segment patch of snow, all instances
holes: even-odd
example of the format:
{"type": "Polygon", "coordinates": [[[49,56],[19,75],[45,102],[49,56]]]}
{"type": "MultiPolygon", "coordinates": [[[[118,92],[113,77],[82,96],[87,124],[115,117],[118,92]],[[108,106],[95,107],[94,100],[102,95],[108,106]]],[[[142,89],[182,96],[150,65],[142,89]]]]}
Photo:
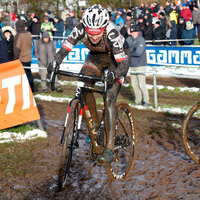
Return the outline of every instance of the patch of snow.
{"type": "Polygon", "coordinates": [[[12,132],[6,132],[0,133],[0,143],[16,141],[20,141],[28,139],[28,140],[33,139],[40,137],[45,138],[47,137],[47,133],[46,132],[39,129],[35,129],[33,130],[27,131],[25,134],[12,132]]]}

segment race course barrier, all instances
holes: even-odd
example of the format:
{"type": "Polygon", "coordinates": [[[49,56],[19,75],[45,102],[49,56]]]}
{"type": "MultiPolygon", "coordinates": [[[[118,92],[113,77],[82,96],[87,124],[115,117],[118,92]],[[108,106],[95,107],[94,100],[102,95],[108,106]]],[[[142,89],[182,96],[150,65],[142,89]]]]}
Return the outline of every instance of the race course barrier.
{"type": "Polygon", "coordinates": [[[0,130],[3,129],[21,124],[23,123],[40,119],[40,117],[37,106],[30,88],[28,80],[25,72],[23,66],[19,60],[14,61],[0,64],[0,111],[1,115],[0,120],[0,130]]]}

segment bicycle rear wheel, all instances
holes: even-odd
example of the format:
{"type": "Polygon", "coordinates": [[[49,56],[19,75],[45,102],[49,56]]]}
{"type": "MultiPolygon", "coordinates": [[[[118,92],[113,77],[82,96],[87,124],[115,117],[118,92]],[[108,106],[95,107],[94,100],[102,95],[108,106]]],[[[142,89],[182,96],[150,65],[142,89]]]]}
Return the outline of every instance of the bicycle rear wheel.
{"type": "Polygon", "coordinates": [[[76,139],[77,135],[76,135],[78,124],[78,120],[80,107],[79,100],[74,100],[71,105],[71,106],[65,131],[62,145],[62,149],[61,154],[59,167],[58,182],[58,190],[61,191],[66,185],[68,177],[69,176],[73,152],[73,151],[77,146],[76,147],[77,141],[76,139]]]}
{"type": "Polygon", "coordinates": [[[119,102],[115,105],[117,105],[118,113],[118,118],[116,127],[114,152],[116,157],[117,157],[117,161],[116,162],[112,162],[110,165],[105,167],[105,169],[110,180],[119,179],[123,179],[127,177],[131,171],[132,167],[134,163],[136,148],[137,135],[135,122],[132,110],[128,104],[124,102],[119,102]]]}
{"type": "Polygon", "coordinates": [[[199,164],[200,162],[200,102],[197,103],[197,104],[192,107],[186,116],[183,123],[182,133],[183,141],[184,146],[185,150],[190,158],[197,164],[199,164]]]}

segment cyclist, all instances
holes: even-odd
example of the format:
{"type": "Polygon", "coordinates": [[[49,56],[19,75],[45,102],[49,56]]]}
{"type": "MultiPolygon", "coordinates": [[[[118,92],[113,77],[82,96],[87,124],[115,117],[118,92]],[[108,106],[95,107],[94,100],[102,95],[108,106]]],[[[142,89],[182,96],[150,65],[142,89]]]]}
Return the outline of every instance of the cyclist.
{"type": "MultiPolygon", "coordinates": [[[[88,75],[98,76],[102,76],[102,81],[105,78],[108,84],[106,100],[105,105],[105,115],[108,119],[105,119],[105,124],[107,135],[107,148],[105,148],[104,152],[98,160],[98,164],[103,165],[110,163],[115,160],[114,151],[114,139],[115,129],[117,118],[117,108],[115,104],[117,99],[117,97],[124,79],[128,71],[130,59],[130,53],[128,47],[128,45],[123,37],[119,32],[117,28],[113,23],[109,21],[109,15],[106,9],[102,7],[98,4],[88,8],[84,14],[81,23],[77,24],[60,49],[55,56],[54,59],[56,62],[56,68],[55,72],[59,71],[59,66],[63,60],[77,43],[80,39],[90,51],[81,69],[81,73],[88,75]],[[104,72],[107,68],[109,71],[107,77],[103,77],[104,72]]],[[[96,105],[95,99],[92,92],[87,92],[86,97],[86,102],[88,105],[93,121],[97,129],[98,129],[100,122],[99,118],[97,114],[96,105]]],[[[48,73],[51,74],[53,67],[53,61],[48,67],[48,73]]],[[[95,81],[88,81],[89,86],[93,86],[95,83],[95,81]]]]}

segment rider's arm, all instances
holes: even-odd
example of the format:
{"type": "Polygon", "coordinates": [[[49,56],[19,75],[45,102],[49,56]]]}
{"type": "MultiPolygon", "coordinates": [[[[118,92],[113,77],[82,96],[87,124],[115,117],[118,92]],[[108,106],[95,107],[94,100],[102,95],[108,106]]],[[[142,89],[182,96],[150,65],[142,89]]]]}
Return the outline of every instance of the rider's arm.
{"type": "Polygon", "coordinates": [[[56,60],[60,66],[60,64],[61,64],[63,60],[68,54],[72,49],[78,42],[80,40],[85,36],[85,31],[84,27],[82,23],[79,23],[72,31],[65,41],[60,49],[56,54],[54,58],[54,60],[56,60]]]}
{"type": "MultiPolygon", "coordinates": [[[[112,49],[112,52],[114,56],[115,60],[117,64],[117,67],[114,72],[115,72],[115,78],[118,78],[125,75],[128,71],[128,67],[129,67],[127,63],[124,47],[126,43],[125,39],[119,33],[116,29],[112,29],[108,34],[107,36],[108,42],[112,49]]],[[[128,48],[128,44],[127,47],[125,48],[128,48]]]]}

